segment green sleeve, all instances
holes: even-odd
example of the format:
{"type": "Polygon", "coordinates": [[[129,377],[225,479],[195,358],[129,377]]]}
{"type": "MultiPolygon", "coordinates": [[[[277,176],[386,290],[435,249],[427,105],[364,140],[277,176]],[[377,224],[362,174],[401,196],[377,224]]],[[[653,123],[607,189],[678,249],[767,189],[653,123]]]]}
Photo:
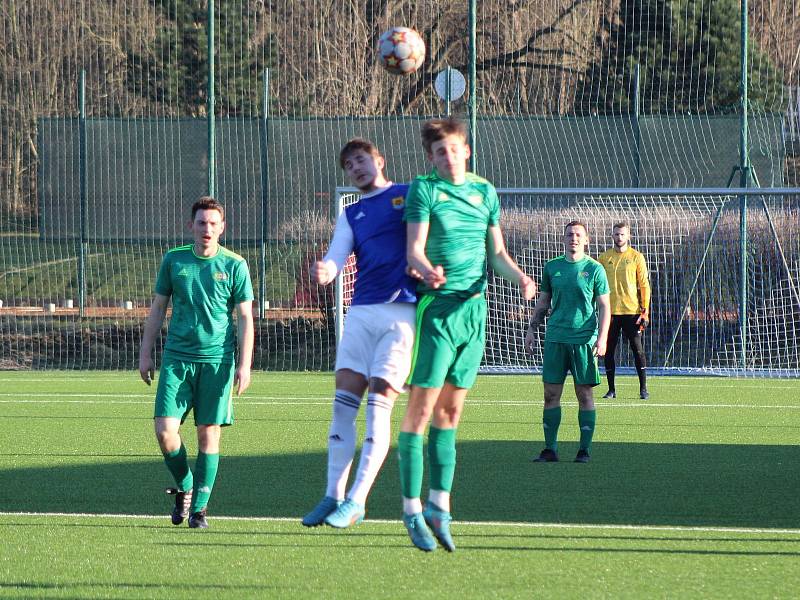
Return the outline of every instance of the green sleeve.
{"type": "Polygon", "coordinates": [[[599,263],[595,269],[594,292],[594,298],[610,293],[610,289],[607,276],[605,270],[599,263]]]}
{"type": "Polygon", "coordinates": [[[542,273],[542,278],[540,288],[540,292],[550,294],[551,292],[551,286],[549,270],[549,263],[546,263],[542,273]]]}
{"type": "Polygon", "coordinates": [[[254,297],[253,289],[249,270],[246,262],[243,260],[237,263],[235,271],[234,284],[232,291],[233,300],[235,304],[248,301],[252,301],[254,297]]]}
{"type": "Polygon", "coordinates": [[[166,254],[163,258],[159,269],[155,285],[155,293],[167,297],[172,295],[172,283],[170,275],[170,263],[169,254],[166,254]]]}
{"type": "Polygon", "coordinates": [[[404,221],[412,223],[430,222],[430,185],[418,178],[412,182],[406,197],[404,213],[404,221]]]}
{"type": "Polygon", "coordinates": [[[497,226],[500,222],[500,202],[495,187],[489,184],[487,192],[487,197],[489,208],[489,226],[497,226]]]}

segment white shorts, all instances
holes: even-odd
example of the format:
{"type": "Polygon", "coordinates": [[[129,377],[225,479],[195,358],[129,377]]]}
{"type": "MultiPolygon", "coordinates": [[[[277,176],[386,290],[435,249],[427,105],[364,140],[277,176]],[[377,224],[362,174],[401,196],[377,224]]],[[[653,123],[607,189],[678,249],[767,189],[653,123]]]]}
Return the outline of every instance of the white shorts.
{"type": "Polygon", "coordinates": [[[345,319],[342,338],[338,347],[335,370],[348,369],[361,374],[368,378],[380,378],[385,380],[397,391],[402,391],[410,370],[413,349],[416,314],[416,305],[408,303],[388,303],[390,304],[358,305],[350,307],[345,319]]]}

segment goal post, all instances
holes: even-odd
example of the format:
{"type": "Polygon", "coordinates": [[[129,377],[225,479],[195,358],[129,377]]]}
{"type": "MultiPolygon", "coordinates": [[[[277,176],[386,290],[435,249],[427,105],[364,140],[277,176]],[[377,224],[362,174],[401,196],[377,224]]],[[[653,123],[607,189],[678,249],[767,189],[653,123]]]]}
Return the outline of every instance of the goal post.
{"type": "MultiPolygon", "coordinates": [[[[611,230],[613,223],[625,220],[631,225],[631,245],[643,254],[649,266],[652,291],[651,324],[643,336],[650,372],[665,374],[705,374],[783,377],[800,377],[800,188],[645,188],[500,188],[501,222],[509,252],[521,268],[539,283],[545,262],[563,253],[563,226],[574,218],[588,224],[590,239],[589,256],[596,256],[612,245],[611,230]],[[746,253],[741,255],[740,232],[740,197],[749,198],[746,253]]],[[[486,347],[481,369],[483,373],[539,372],[542,360],[543,330],[538,331],[533,357],[525,352],[523,340],[533,303],[522,300],[517,287],[490,272],[486,291],[488,310],[486,347]]],[[[337,330],[345,314],[355,273],[347,267],[337,283],[337,330]]],[[[337,188],[337,212],[357,198],[357,189],[337,188]]],[[[626,344],[620,342],[619,372],[633,372],[633,361],[626,344]]]]}

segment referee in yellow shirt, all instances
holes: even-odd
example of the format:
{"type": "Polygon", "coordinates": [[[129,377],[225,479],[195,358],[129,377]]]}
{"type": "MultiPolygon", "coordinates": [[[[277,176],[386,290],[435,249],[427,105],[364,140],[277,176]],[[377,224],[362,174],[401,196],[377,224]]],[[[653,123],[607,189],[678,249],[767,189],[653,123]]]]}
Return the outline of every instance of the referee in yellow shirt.
{"type": "Polygon", "coordinates": [[[649,307],[651,292],[647,267],[644,257],[641,253],[630,247],[630,226],[626,221],[613,224],[612,235],[614,247],[601,254],[598,259],[605,269],[610,289],[611,321],[604,360],[609,389],[603,398],[615,398],[615,353],[621,331],[628,340],[633,354],[640,387],[640,399],[649,399],[646,382],[646,359],[642,343],[642,332],[649,323],[649,307]]]}

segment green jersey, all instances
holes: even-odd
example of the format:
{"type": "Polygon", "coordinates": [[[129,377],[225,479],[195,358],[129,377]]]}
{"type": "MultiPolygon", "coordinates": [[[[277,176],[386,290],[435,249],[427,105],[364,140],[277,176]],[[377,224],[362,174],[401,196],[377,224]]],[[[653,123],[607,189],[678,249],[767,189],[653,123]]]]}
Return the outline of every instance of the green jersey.
{"type": "Polygon", "coordinates": [[[421,282],[418,286],[418,292],[432,295],[469,297],[483,292],[486,286],[486,244],[488,227],[498,225],[500,216],[499,200],[494,186],[486,180],[472,173],[467,173],[465,182],[459,186],[442,179],[435,171],[427,175],[418,176],[412,183],[406,198],[405,221],[412,223],[429,223],[425,252],[428,259],[433,265],[442,265],[447,282],[435,291],[421,282]]]}
{"type": "Polygon", "coordinates": [[[186,245],[169,250],[164,256],[159,271],[155,287],[155,293],[172,298],[172,312],[163,357],[198,362],[233,362],[236,340],[233,318],[234,307],[239,303],[253,300],[254,296],[249,272],[245,259],[221,246],[214,257],[201,257],[194,254],[193,245],[186,245]]]}
{"type": "Polygon", "coordinates": [[[595,306],[596,299],[602,295],[609,294],[609,287],[605,270],[599,262],[587,256],[576,262],[570,262],[562,255],[545,263],[541,284],[541,292],[551,295],[551,313],[547,322],[545,341],[572,344],[593,344],[596,340],[598,332],[598,323],[595,306]]]}

